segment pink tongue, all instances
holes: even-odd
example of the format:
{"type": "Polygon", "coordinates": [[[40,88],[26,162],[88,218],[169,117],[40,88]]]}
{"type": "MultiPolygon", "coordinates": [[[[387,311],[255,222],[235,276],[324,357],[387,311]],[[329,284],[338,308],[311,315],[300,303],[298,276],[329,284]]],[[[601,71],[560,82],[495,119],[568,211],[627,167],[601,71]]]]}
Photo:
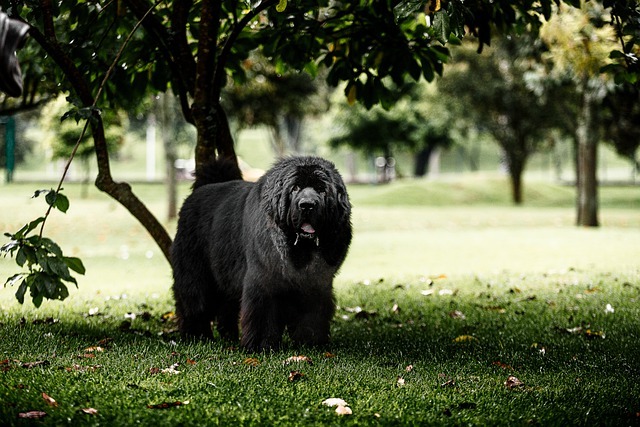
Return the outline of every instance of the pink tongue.
{"type": "Polygon", "coordinates": [[[301,225],[302,232],[303,231],[309,234],[313,234],[315,233],[315,229],[308,223],[305,223],[301,225]]]}

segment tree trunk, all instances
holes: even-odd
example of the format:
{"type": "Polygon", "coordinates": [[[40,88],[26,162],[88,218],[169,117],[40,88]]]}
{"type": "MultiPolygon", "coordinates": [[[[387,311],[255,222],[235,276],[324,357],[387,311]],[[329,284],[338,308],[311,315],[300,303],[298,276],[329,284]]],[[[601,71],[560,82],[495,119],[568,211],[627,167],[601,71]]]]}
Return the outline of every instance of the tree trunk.
{"type": "Polygon", "coordinates": [[[423,177],[428,174],[429,158],[431,154],[432,148],[431,146],[427,146],[419,151],[414,155],[414,176],[419,177],[423,177]]]}
{"type": "Polygon", "coordinates": [[[525,166],[526,158],[522,158],[505,151],[508,171],[510,177],[512,193],[512,202],[516,205],[522,205],[523,200],[522,176],[525,166]]]}
{"type": "Polygon", "coordinates": [[[576,178],[577,192],[577,218],[576,222],[577,226],[592,227],[599,227],[598,212],[597,154],[597,144],[599,137],[596,102],[597,98],[593,89],[588,88],[588,84],[586,81],[583,85],[581,108],[579,112],[576,134],[577,148],[577,174],[576,178]]]}

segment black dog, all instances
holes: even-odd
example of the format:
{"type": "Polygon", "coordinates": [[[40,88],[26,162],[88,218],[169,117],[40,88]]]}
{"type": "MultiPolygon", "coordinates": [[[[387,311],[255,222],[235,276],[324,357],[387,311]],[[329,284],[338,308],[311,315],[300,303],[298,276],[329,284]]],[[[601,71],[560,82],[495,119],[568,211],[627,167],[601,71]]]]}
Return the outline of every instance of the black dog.
{"type": "Polygon", "coordinates": [[[238,319],[242,330],[241,343],[247,350],[256,351],[279,347],[285,328],[295,344],[325,344],[329,338],[330,321],[335,311],[332,282],[346,255],[352,236],[350,217],[351,207],[343,180],[332,163],[317,157],[291,157],[279,161],[257,183],[243,182],[237,170],[218,162],[197,178],[193,193],[186,200],[181,210],[176,237],[172,247],[172,258],[174,281],[173,289],[180,330],[183,335],[213,338],[211,322],[215,322],[219,334],[225,339],[238,339],[238,319]]]}

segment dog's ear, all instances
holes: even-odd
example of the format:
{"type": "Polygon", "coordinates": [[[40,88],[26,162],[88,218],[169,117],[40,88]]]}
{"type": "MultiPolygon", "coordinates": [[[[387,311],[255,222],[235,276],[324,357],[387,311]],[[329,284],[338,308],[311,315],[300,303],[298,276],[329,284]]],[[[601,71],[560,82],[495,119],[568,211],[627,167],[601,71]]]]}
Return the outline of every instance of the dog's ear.
{"type": "Polygon", "coordinates": [[[351,207],[346,188],[339,174],[335,172],[332,177],[332,185],[328,186],[331,188],[327,198],[327,220],[326,224],[330,224],[321,240],[321,249],[324,259],[331,265],[340,265],[345,257],[352,238],[351,213],[351,207]]]}
{"type": "Polygon", "coordinates": [[[290,196],[290,192],[284,180],[277,176],[277,174],[269,174],[260,184],[261,201],[264,209],[267,214],[276,224],[280,225],[287,222],[290,196]]]}

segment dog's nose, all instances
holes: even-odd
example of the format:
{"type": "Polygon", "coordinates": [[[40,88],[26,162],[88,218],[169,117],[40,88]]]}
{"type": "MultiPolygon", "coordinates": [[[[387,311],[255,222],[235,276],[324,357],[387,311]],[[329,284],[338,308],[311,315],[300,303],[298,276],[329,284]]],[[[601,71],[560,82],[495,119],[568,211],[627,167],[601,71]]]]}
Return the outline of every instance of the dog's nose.
{"type": "Polygon", "coordinates": [[[303,211],[311,211],[316,208],[317,202],[318,202],[317,197],[317,192],[312,188],[308,187],[301,190],[299,194],[298,207],[303,211]]]}
{"type": "Polygon", "coordinates": [[[316,207],[316,203],[314,200],[307,198],[301,198],[298,204],[300,209],[304,211],[308,211],[312,210],[316,207]]]}

